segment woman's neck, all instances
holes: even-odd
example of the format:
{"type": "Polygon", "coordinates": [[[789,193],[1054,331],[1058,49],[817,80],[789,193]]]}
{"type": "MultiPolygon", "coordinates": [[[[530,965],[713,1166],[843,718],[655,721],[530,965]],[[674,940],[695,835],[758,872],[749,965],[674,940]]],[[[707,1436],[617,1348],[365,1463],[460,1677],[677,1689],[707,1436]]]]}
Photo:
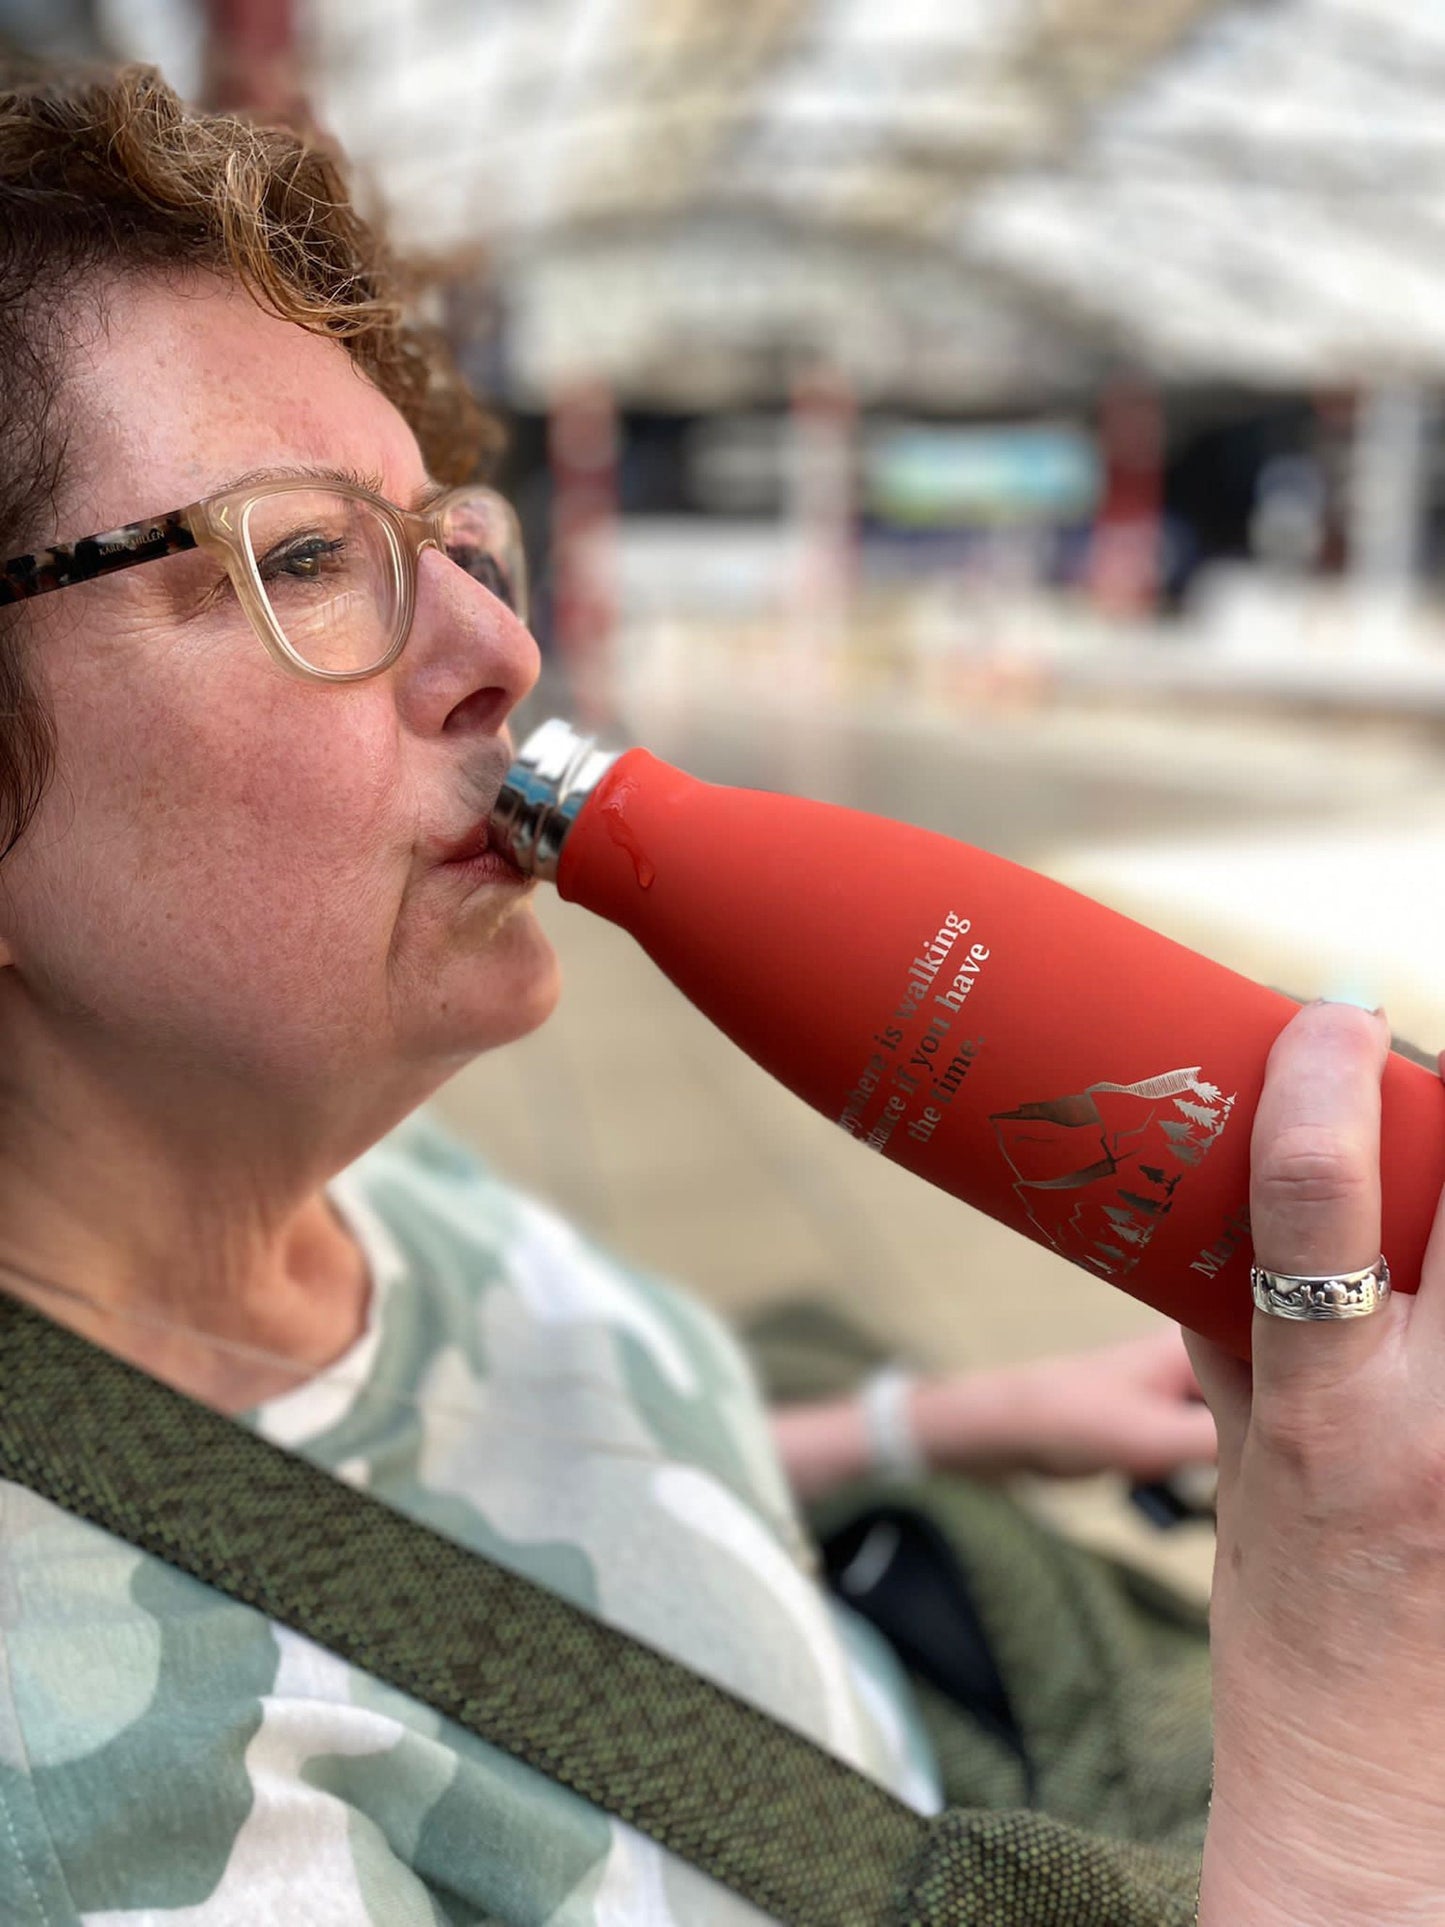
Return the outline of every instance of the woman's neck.
{"type": "Polygon", "coordinates": [[[14,1249],[8,1237],[0,1248],[0,1289],[182,1392],[218,1410],[234,1415],[296,1388],[335,1361],[360,1337],[366,1323],[372,1285],[363,1251],[322,1194],[297,1212],[280,1269],[248,1290],[244,1307],[225,1297],[177,1303],[174,1296],[110,1290],[68,1265],[69,1277],[14,1249]]]}
{"type": "Polygon", "coordinates": [[[409,1108],[342,1127],[304,1115],[296,1102],[269,1101],[209,1078],[204,1097],[160,1100],[156,1081],[89,1074],[73,1054],[53,1053],[48,1078],[16,1079],[0,1104],[0,1288],[200,1401],[233,1413],[293,1387],[341,1355],[364,1328],[370,1288],[364,1255],[325,1195],[326,1182],[409,1108]]]}

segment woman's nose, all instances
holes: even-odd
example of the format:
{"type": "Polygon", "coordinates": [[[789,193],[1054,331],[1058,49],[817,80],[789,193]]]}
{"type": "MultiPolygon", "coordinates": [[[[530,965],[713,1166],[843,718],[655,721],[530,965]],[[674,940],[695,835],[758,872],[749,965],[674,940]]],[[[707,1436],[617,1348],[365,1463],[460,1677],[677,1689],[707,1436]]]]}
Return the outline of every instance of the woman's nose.
{"type": "Polygon", "coordinates": [[[519,617],[501,599],[435,547],[428,545],[419,555],[416,605],[408,641],[396,665],[398,701],[412,726],[425,734],[461,729],[495,732],[534,686],[541,667],[537,643],[519,617]]]}

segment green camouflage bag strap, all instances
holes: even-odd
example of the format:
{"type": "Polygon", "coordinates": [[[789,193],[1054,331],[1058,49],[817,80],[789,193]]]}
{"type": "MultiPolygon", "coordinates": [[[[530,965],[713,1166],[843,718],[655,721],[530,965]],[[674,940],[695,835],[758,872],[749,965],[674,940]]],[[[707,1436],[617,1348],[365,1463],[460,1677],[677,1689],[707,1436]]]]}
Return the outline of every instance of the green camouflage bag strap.
{"type": "Polygon", "coordinates": [[[1198,1877],[1187,1859],[1030,1812],[955,1808],[930,1822],[797,1732],[651,1648],[162,1384],[14,1301],[0,1297],[0,1478],[16,1482],[338,1653],[632,1825],[790,1927],[1189,1927],[1198,1877]]]}
{"type": "Polygon", "coordinates": [[[924,1845],[929,1823],[872,1781],[775,1719],[537,1585],[358,1491],[13,1301],[0,1299],[0,1473],[338,1653],[642,1831],[791,1927],[863,1927],[896,1919],[893,1897],[924,1845]]]}

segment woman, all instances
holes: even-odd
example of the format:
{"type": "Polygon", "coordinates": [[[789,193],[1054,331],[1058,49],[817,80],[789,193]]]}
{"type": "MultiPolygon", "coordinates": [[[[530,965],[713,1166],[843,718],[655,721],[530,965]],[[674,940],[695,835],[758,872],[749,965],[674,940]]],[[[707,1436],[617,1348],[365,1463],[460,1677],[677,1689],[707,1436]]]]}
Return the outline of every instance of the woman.
{"type": "MultiPolygon", "coordinates": [[[[0,865],[0,1286],[153,1373],[662,1646],[785,1717],[926,1810],[939,1802],[937,1774],[900,1670],[869,1630],[826,1602],[748,1376],[716,1325],[684,1300],[630,1275],[477,1168],[414,1112],[463,1063],[540,1023],[556,998],[556,970],[519,877],[485,851],[479,831],[510,755],[507,720],[537,674],[501,508],[465,484],[481,445],[478,421],[395,314],[381,261],[328,165],[287,139],[189,115],[150,75],[26,84],[0,100],[0,322],[7,379],[0,422],[3,748],[11,847],[0,865]]],[[[9,1921],[743,1922],[756,1913],[637,1834],[305,1641],[10,1485],[1,1485],[0,1916],[9,1921]]],[[[1369,1330],[1267,1333],[1254,1423],[1245,1379],[1200,1353],[1227,1430],[1230,1564],[1218,1664],[1228,1696],[1204,1918],[1214,1927],[1284,1919],[1268,1852],[1283,1839],[1291,1884],[1339,1809],[1338,1750],[1353,1731],[1358,1604],[1384,1568],[1362,1558],[1329,1627],[1292,1621],[1279,1560],[1306,1586],[1324,1585],[1337,1535],[1403,1558],[1352,1510],[1326,1512],[1318,1413],[1369,1413],[1330,1361],[1359,1355],[1368,1389],[1389,1369],[1400,1307],[1369,1330]],[[1280,1664],[1293,1651],[1339,1656],[1343,1720],[1304,1734],[1299,1669],[1280,1664]]],[[[953,1465],[1159,1468],[1210,1449],[1174,1355],[1149,1345],[1095,1366],[924,1386],[912,1402],[924,1447],[953,1465]],[[1021,1445],[1016,1411],[1049,1415],[1021,1445]]],[[[1300,1120],[1339,1144],[1326,1099],[1351,1123],[1351,1215],[1311,1200],[1298,1158],[1280,1168],[1272,1262],[1339,1262],[1369,1242],[1369,1081],[1383,1046],[1361,1015],[1309,1018],[1282,1048],[1274,1107],[1280,1143],[1300,1120]],[[1335,1040],[1348,1073],[1302,1072],[1335,1040]]],[[[1427,1799],[1395,1783],[1377,1737],[1369,1853],[1338,1850],[1312,1921],[1361,1920],[1384,1863],[1403,1904],[1429,1836],[1427,1799]]],[[[848,1402],[780,1425],[795,1483],[818,1495],[867,1457],[866,1428],[848,1402]]],[[[1423,1597],[1375,1627],[1377,1707],[1405,1677],[1426,1712],[1436,1664],[1423,1597]]],[[[1428,1535],[1410,1541],[1402,1592],[1431,1575],[1428,1535]]]]}

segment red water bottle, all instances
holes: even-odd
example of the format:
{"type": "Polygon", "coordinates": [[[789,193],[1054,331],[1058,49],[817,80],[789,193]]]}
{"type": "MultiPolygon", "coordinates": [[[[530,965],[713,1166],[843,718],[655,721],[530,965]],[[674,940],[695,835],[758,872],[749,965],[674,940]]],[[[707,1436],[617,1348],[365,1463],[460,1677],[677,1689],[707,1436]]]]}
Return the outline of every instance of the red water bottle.
{"type": "MultiPolygon", "coordinates": [[[[1269,1047],[1296,1007],[1287,999],[1045,877],[940,835],[824,803],[703,783],[637,749],[613,756],[556,719],[532,734],[507,777],[492,816],[493,841],[524,871],[554,881],[562,895],[628,930],[687,997],[764,1068],[860,1142],[1245,1357],[1250,1335],[1249,1135],[1269,1047]]],[[[1431,1073],[1392,1053],[1384,1075],[1382,1140],[1384,1243],[1396,1288],[1415,1290],[1445,1168],[1445,1090],[1431,1073]]]]}

